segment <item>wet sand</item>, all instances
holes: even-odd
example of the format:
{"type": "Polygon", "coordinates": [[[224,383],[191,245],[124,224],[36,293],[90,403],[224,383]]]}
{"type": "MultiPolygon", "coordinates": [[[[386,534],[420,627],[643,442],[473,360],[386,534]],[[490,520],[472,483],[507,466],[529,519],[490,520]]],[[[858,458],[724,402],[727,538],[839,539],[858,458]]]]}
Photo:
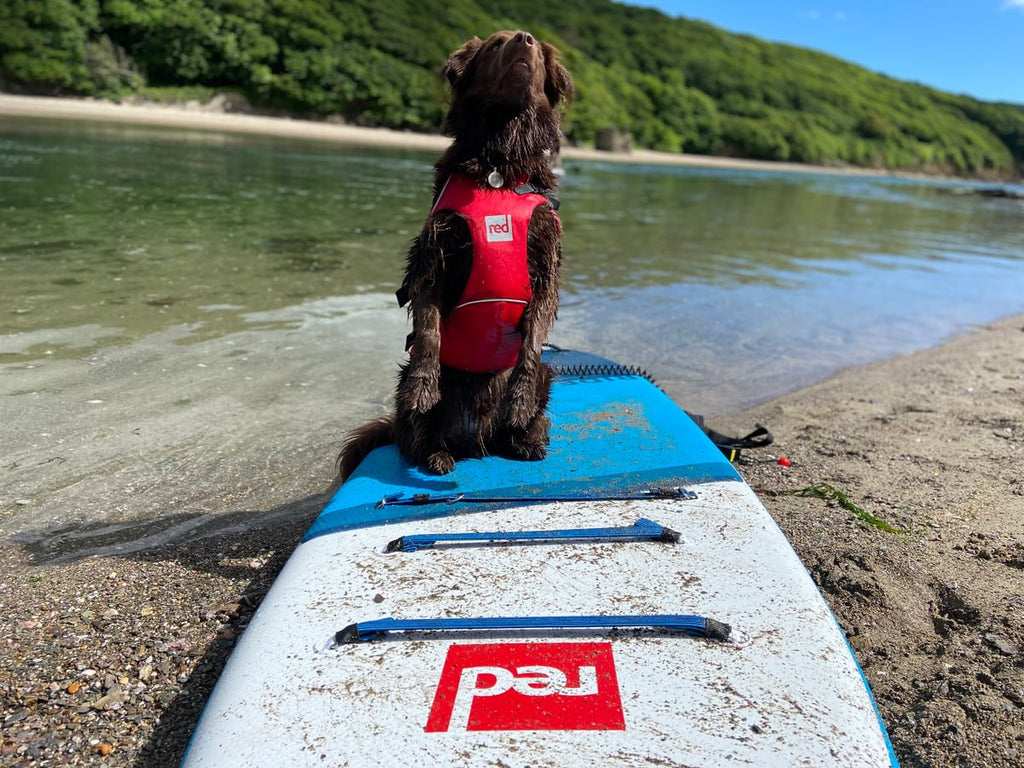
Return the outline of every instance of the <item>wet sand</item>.
{"type": "MultiPolygon", "coordinates": [[[[282,337],[274,349],[253,344],[247,356],[213,343],[184,347],[181,371],[148,371],[144,346],[107,353],[91,360],[55,362],[5,373],[5,434],[4,489],[0,503],[0,615],[4,632],[0,657],[0,765],[175,766],[230,649],[282,565],[325,500],[333,482],[333,462],[343,430],[367,415],[345,410],[343,388],[309,386],[324,377],[282,337]],[[141,393],[162,377],[169,401],[115,400],[101,388],[105,377],[139,376],[141,393]],[[66,424],[44,434],[43,418],[66,424]]],[[[743,433],[762,422],[777,436],[772,447],[748,453],[740,466],[817,580],[859,656],[903,766],[1018,766],[1024,756],[1024,315],[979,328],[933,349],[840,373],[814,386],[710,423],[718,431],[743,433]]],[[[296,329],[298,335],[347,333],[344,344],[373,344],[374,333],[402,334],[399,324],[383,328],[374,298],[343,325],[296,329]]],[[[357,374],[385,390],[394,365],[388,360],[377,370],[357,374]]],[[[11,97],[0,97],[0,112],[10,109],[11,97]]]]}

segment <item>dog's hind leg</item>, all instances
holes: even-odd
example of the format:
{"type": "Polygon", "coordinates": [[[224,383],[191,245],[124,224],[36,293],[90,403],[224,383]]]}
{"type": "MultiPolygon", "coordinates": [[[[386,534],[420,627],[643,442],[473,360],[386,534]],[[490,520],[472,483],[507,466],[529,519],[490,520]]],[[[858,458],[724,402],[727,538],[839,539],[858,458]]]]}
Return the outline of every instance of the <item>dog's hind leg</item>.
{"type": "Polygon", "coordinates": [[[455,466],[454,457],[446,445],[442,434],[433,421],[433,413],[425,415],[406,413],[400,415],[395,430],[395,438],[400,452],[410,461],[425,467],[431,473],[441,475],[451,472],[455,466]]]}
{"type": "Polygon", "coordinates": [[[504,444],[501,453],[512,458],[523,460],[540,460],[546,457],[549,440],[550,420],[546,413],[540,411],[525,428],[509,427],[504,435],[504,444]]]}
{"type": "MultiPolygon", "coordinates": [[[[447,444],[447,437],[444,427],[446,415],[444,411],[444,403],[439,403],[426,413],[420,413],[400,402],[393,431],[395,441],[401,454],[409,461],[424,467],[430,472],[436,474],[446,474],[454,469],[455,464],[453,455],[447,444]]],[[[408,374],[408,368],[403,368],[400,377],[400,390],[405,378],[408,374]]]]}
{"type": "Polygon", "coordinates": [[[537,460],[545,458],[549,442],[550,420],[546,412],[549,399],[552,374],[550,368],[541,362],[538,367],[538,379],[533,399],[534,409],[525,426],[509,425],[504,427],[503,434],[504,452],[515,458],[527,460],[537,460]]]}

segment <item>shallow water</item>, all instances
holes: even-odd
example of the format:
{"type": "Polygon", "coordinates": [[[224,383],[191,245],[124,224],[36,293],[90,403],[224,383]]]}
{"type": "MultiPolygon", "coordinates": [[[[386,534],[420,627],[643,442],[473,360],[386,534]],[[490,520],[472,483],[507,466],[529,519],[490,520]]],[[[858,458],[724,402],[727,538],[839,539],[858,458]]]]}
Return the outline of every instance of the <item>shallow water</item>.
{"type": "MultiPolygon", "coordinates": [[[[432,155],[237,135],[0,118],[0,364],[5,454],[0,523],[7,531],[62,521],[116,520],[216,507],[205,500],[229,486],[248,499],[254,441],[262,480],[288,470],[295,454],[314,454],[387,404],[408,324],[393,299],[408,246],[429,204],[432,155]]],[[[856,364],[928,346],[978,323],[1024,311],[1024,207],[1020,202],[955,193],[968,185],[857,176],[748,172],[569,161],[561,192],[565,240],[561,311],[551,340],[644,368],[687,409],[711,415],[739,410],[856,364]]]]}

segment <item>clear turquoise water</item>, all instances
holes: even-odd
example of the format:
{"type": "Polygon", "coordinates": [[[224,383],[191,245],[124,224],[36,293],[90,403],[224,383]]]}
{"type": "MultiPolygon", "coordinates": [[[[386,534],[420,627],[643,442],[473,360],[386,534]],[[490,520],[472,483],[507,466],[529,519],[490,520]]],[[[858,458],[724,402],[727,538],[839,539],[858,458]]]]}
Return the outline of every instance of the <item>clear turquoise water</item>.
{"type": "MultiPolygon", "coordinates": [[[[732,411],[828,375],[839,368],[925,347],[975,324],[1024,311],[1024,204],[953,192],[965,185],[856,176],[748,172],[569,161],[561,192],[565,230],[562,307],[552,340],[646,368],[676,398],[707,414],[732,411]]],[[[432,155],[263,138],[0,117],[0,366],[25,366],[39,360],[83,360],[104,350],[152,341],[169,328],[177,329],[165,348],[155,345],[157,362],[172,360],[177,347],[247,332],[293,332],[311,314],[327,311],[341,318],[352,303],[404,318],[389,295],[399,284],[406,250],[429,204],[432,155]]],[[[334,356],[340,369],[392,368],[404,334],[397,321],[382,325],[379,338],[326,351],[318,343],[302,354],[334,356]]],[[[364,394],[368,405],[385,397],[391,374],[364,394]]]]}

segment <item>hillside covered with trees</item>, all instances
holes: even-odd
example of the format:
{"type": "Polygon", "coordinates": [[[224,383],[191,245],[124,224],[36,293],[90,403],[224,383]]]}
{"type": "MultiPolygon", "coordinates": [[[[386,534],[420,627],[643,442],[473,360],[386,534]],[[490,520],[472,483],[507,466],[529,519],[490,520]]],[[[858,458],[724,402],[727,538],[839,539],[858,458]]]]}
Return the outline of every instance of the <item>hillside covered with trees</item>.
{"type": "Polygon", "coordinates": [[[508,27],[524,28],[558,46],[579,91],[564,126],[570,141],[587,146],[603,128],[614,127],[631,135],[633,146],[662,150],[1018,179],[1024,166],[1024,106],[986,102],[887,77],[821,53],[726,32],[711,25],[605,0],[250,0],[6,0],[0,7],[0,89],[26,93],[122,97],[136,92],[156,98],[172,93],[193,97],[218,91],[240,91],[255,106],[314,117],[339,116],[354,123],[430,132],[440,129],[446,94],[437,74],[448,54],[469,37],[508,27]]]}

